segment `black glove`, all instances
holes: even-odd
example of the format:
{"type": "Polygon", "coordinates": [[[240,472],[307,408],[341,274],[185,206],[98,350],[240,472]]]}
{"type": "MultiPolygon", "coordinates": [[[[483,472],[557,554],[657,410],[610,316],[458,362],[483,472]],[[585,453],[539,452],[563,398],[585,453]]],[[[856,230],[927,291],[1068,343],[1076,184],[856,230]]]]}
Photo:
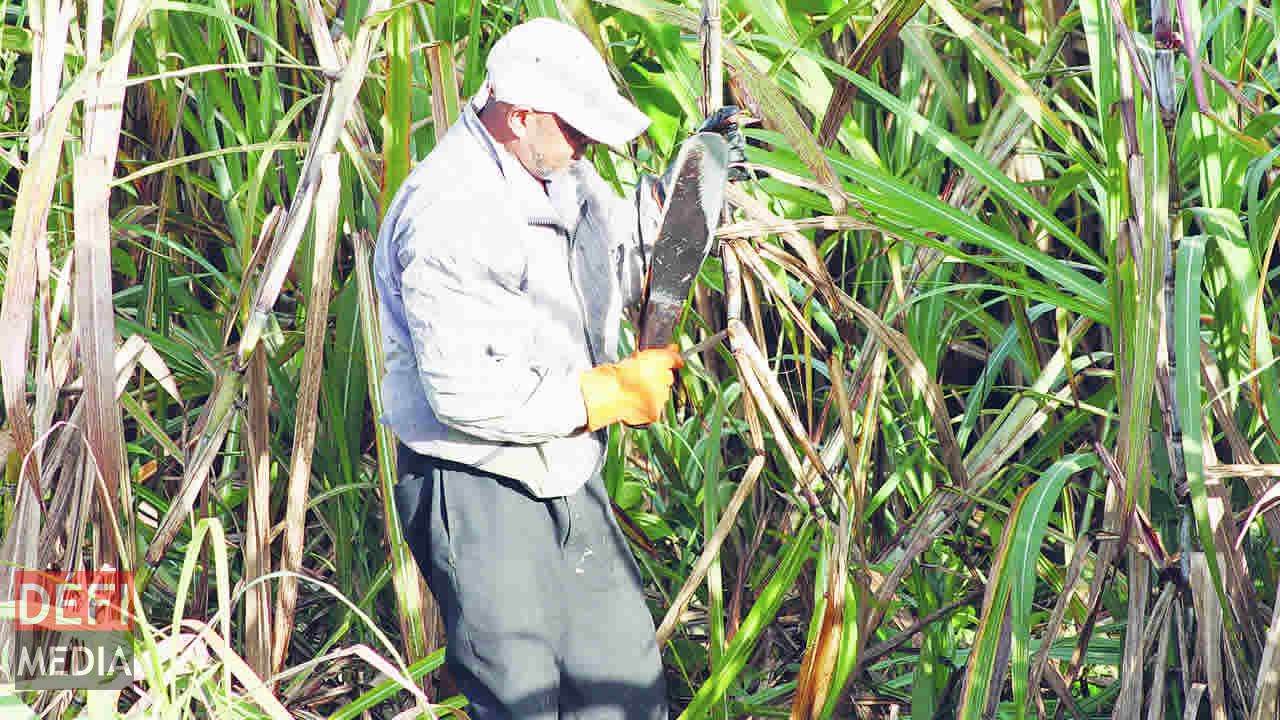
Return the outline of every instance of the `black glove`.
{"type": "Polygon", "coordinates": [[[746,142],[741,130],[739,123],[745,113],[736,105],[727,105],[712,112],[697,128],[695,132],[711,132],[721,135],[727,142],[729,150],[729,159],[728,180],[733,182],[752,178],[745,168],[746,158],[745,154],[746,142]]]}

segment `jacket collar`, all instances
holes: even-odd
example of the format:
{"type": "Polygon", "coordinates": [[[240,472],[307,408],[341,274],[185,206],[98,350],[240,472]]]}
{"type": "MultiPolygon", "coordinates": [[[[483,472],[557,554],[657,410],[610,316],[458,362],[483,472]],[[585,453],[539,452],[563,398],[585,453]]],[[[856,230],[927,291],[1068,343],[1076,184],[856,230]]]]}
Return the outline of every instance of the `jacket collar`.
{"type": "Polygon", "coordinates": [[[517,158],[496,142],[479,119],[473,100],[464,105],[462,121],[472,137],[492,159],[503,178],[510,197],[514,200],[519,212],[528,224],[554,227],[569,234],[580,218],[584,201],[582,189],[572,169],[553,178],[544,190],[543,184],[529,173],[517,158]]]}

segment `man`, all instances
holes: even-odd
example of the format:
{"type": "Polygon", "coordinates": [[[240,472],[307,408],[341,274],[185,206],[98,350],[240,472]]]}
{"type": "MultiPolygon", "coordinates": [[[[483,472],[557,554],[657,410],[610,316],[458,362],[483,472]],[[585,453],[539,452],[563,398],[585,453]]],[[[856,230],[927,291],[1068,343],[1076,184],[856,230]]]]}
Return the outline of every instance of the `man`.
{"type": "Polygon", "coordinates": [[[608,424],[642,425],[659,419],[681,359],[674,346],[639,352],[617,361],[618,327],[622,308],[639,300],[646,248],[660,216],[654,179],[645,179],[630,202],[616,196],[581,155],[592,142],[621,146],[643,132],[649,120],[617,92],[604,62],[579,30],[542,18],[516,27],[496,43],[488,59],[485,86],[429,156],[409,175],[386,214],[374,260],[386,354],[385,419],[401,440],[396,503],[405,534],[446,619],[449,665],[476,718],[666,718],[665,696],[660,659],[637,568],[612,513],[601,475],[608,424]]]}

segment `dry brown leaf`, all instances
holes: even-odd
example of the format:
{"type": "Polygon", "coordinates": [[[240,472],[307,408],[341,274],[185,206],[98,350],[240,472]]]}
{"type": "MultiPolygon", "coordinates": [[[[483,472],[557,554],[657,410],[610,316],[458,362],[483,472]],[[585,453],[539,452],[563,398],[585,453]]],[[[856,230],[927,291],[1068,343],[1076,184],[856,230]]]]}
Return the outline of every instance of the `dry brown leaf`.
{"type": "Polygon", "coordinates": [[[677,625],[684,619],[683,615],[698,588],[702,584],[711,565],[717,557],[724,541],[732,531],[742,506],[753,491],[765,464],[765,457],[762,451],[753,457],[722,514],[713,533],[666,613],[656,632],[657,642],[660,647],[669,640],[677,625]]]}
{"type": "Polygon", "coordinates": [[[272,548],[269,540],[271,480],[269,393],[266,349],[258,348],[251,358],[247,376],[248,469],[249,483],[245,514],[246,531],[242,540],[245,566],[244,581],[250,587],[246,595],[244,643],[247,660],[258,674],[265,676],[271,673],[272,649],[272,620],[271,587],[267,582],[253,582],[272,571],[272,548]]]}
{"type": "Polygon", "coordinates": [[[861,230],[873,230],[873,226],[849,216],[820,216],[818,217],[795,220],[786,220],[780,219],[776,222],[750,221],[742,221],[721,225],[716,232],[716,236],[723,239],[743,239],[760,238],[775,234],[816,229],[835,231],[856,229],[861,230]]]}
{"type": "Polygon", "coordinates": [[[329,297],[333,275],[333,264],[336,246],[340,185],[340,155],[328,152],[320,161],[320,180],[316,198],[314,255],[311,277],[311,292],[306,313],[303,365],[300,375],[284,522],[285,534],[279,569],[291,573],[281,578],[278,589],[272,642],[273,666],[277,671],[283,667],[294,626],[298,581],[296,575],[302,568],[308,492],[310,487],[312,459],[318,427],[318,404],[323,368],[324,343],[328,328],[329,297]]]}
{"type": "MultiPolygon", "coordinates": [[[[251,314],[237,351],[239,366],[243,367],[267,326],[271,310],[278,298],[311,214],[311,207],[320,179],[322,158],[333,152],[357,101],[359,91],[367,74],[374,48],[381,32],[381,24],[361,22],[350,51],[350,58],[333,86],[326,86],[316,130],[305,157],[300,179],[288,212],[278,233],[256,292],[251,314]]],[[[366,11],[366,18],[377,16],[390,6],[389,0],[371,0],[366,11]]],[[[327,36],[327,28],[321,27],[317,32],[327,36]]],[[[334,46],[339,58],[342,54],[340,46],[334,46]]]]}

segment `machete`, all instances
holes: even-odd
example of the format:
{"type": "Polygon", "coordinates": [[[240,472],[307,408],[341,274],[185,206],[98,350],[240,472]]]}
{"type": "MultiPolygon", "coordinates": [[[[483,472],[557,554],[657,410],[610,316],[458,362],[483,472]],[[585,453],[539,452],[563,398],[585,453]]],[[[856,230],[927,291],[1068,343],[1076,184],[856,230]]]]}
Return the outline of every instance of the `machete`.
{"type": "Polygon", "coordinates": [[[662,184],[667,188],[663,212],[653,246],[640,318],[638,347],[642,349],[662,347],[672,342],[674,327],[687,300],[694,280],[713,243],[715,229],[719,222],[729,164],[729,146],[718,133],[701,132],[684,141],[662,184]]]}

